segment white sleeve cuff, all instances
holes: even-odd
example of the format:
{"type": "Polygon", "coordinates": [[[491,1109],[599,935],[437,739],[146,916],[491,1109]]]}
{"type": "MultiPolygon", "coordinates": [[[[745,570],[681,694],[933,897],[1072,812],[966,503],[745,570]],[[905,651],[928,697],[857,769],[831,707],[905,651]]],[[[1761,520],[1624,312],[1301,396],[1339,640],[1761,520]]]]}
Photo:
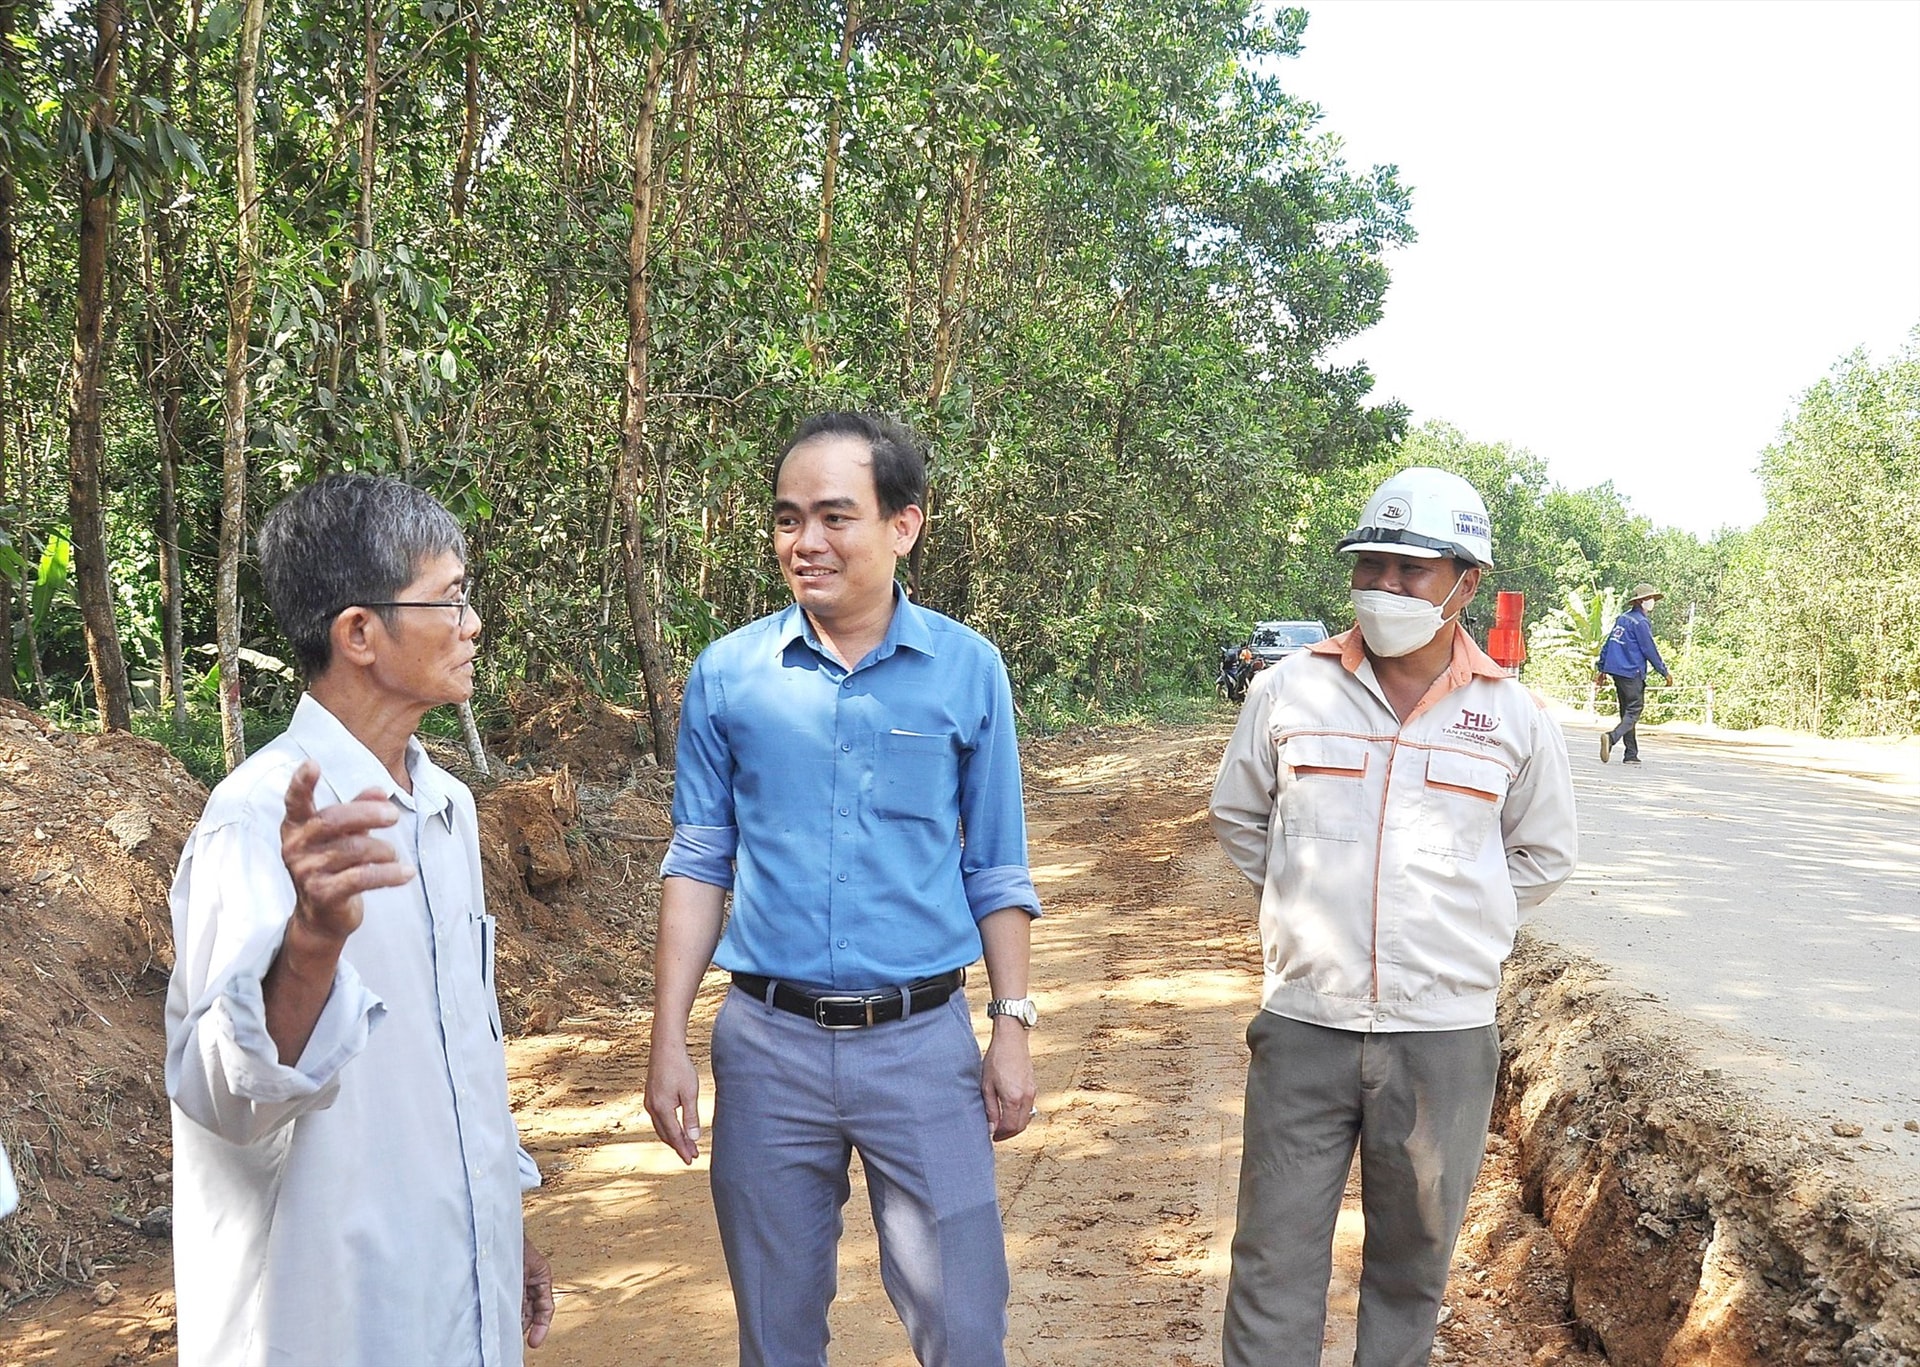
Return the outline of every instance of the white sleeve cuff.
{"type": "Polygon", "coordinates": [[[383,1002],[364,985],[355,969],[343,960],[336,969],[331,991],[299,1060],[291,1067],[278,1062],[278,1048],[267,1030],[262,985],[265,968],[243,970],[230,976],[209,1004],[200,1028],[214,1040],[227,1091],[237,1099],[270,1105],[312,1099],[319,1103],[302,1109],[317,1109],[329,1104],[337,1092],[340,1069],[363,1050],[386,1010],[383,1002]]]}

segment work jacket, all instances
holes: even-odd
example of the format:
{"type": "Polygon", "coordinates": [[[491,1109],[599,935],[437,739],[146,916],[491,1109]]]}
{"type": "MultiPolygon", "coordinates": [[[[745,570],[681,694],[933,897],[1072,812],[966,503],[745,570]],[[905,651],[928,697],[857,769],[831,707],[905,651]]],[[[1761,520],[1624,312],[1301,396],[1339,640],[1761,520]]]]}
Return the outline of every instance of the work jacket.
{"type": "Polygon", "coordinates": [[[1511,949],[1521,912],[1539,903],[1572,874],[1576,852],[1574,801],[1564,738],[1539,701],[1456,628],[1452,661],[1407,719],[1395,717],[1355,630],[1303,650],[1256,678],[1217,776],[1210,809],[1216,836],[1232,861],[1260,888],[1265,1009],[1304,1022],[1358,1031],[1435,1031],[1479,1027],[1493,1022],[1501,965],[1511,949]]]}
{"type": "Polygon", "coordinates": [[[1638,678],[1644,677],[1649,662],[1664,677],[1670,674],[1655,645],[1649,619],[1641,608],[1634,604],[1618,616],[1596,664],[1597,671],[1608,675],[1638,678]]]}

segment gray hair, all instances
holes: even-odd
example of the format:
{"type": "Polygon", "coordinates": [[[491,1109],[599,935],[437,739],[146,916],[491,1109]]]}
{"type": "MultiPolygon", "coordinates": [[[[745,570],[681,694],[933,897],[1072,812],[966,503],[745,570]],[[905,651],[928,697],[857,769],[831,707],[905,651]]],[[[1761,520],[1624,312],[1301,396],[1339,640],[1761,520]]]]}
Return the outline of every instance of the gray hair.
{"type": "MultiPolygon", "coordinates": [[[[309,682],[325,673],[331,662],[331,624],[341,611],[356,604],[392,600],[415,578],[423,561],[450,551],[464,561],[468,548],[454,516],[429,494],[396,479],[360,474],[335,474],[296,491],[274,508],[261,526],[257,543],[261,574],[268,603],[309,682]]],[[[375,609],[391,622],[392,609],[375,609]]]]}

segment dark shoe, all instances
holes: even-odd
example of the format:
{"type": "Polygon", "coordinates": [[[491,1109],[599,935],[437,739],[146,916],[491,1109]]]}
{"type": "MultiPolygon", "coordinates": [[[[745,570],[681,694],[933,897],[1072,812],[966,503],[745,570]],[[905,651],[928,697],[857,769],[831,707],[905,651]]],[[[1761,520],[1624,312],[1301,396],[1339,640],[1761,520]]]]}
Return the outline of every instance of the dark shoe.
{"type": "Polygon", "coordinates": [[[1601,735],[1599,739],[1600,749],[1600,754],[1603,764],[1609,761],[1613,744],[1613,735],[1609,732],[1601,735]]]}
{"type": "Polygon", "coordinates": [[[1637,756],[1627,756],[1623,758],[1623,764],[1631,764],[1638,765],[1643,761],[1637,756]]]}

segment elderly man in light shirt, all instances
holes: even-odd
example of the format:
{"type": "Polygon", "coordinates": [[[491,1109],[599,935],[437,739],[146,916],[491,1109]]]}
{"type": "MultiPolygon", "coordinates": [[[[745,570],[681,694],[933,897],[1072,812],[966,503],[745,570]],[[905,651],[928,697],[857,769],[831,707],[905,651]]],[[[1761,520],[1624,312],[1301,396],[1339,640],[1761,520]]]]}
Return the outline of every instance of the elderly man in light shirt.
{"type": "Polygon", "coordinates": [[[521,1197],[540,1177],[517,1139],[507,1097],[502,1031],[493,981],[494,919],[485,911],[474,804],[468,789],[432,763],[413,734],[428,709],[469,698],[480,622],[466,600],[465,542],[452,516],[431,497],[396,480],[351,475],[327,477],[283,501],[262,526],[258,551],[267,597],[309,684],[289,727],[218,785],[184,851],[171,898],[177,959],[167,999],[167,1088],[173,1103],[178,1338],[181,1367],[307,1364],[335,1367],[509,1367],[545,1338],[553,1314],[549,1264],[523,1237],[521,1197]]]}

